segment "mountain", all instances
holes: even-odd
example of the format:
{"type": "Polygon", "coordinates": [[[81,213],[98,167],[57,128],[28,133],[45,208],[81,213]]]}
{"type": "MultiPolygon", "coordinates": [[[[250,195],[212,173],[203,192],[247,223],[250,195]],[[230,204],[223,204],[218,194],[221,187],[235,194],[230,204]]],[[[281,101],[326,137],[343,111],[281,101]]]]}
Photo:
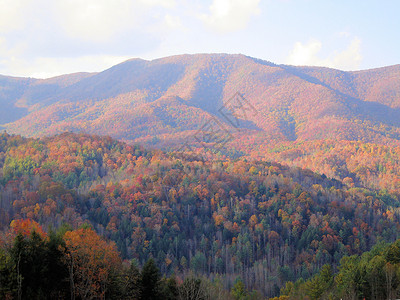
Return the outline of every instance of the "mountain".
{"type": "Polygon", "coordinates": [[[0,123],[8,132],[27,136],[40,137],[68,131],[107,135],[122,141],[165,149],[185,149],[199,152],[205,149],[234,157],[245,156],[250,159],[266,159],[304,168],[362,187],[400,191],[400,161],[398,156],[400,144],[400,65],[361,71],[350,72],[318,67],[298,67],[281,65],[242,55],[214,54],[173,56],[149,61],[138,59],[132,59],[99,73],[79,73],[42,80],[21,78],[0,77],[0,102],[4,109],[0,115],[0,123]]]}
{"type": "Polygon", "coordinates": [[[255,112],[248,115],[243,125],[245,134],[260,135],[282,141],[300,141],[327,138],[398,144],[400,140],[400,65],[355,72],[345,72],[333,69],[314,67],[298,67],[279,65],[242,55],[212,54],[174,56],[150,61],[132,59],[99,73],[89,74],[74,74],[43,80],[2,77],[0,83],[1,90],[0,101],[11,113],[0,115],[0,122],[9,132],[32,136],[40,136],[63,132],[67,130],[106,134],[128,141],[152,140],[155,136],[161,143],[172,136],[181,137],[201,127],[207,117],[214,116],[232,131],[232,127],[220,110],[236,92],[241,93],[255,112]]]}
{"type": "Polygon", "coordinates": [[[78,73],[43,80],[0,76],[1,125],[8,131],[0,134],[0,264],[5,265],[4,249],[8,249],[11,224],[40,224],[45,228],[86,228],[90,225],[101,235],[115,242],[123,258],[132,259],[140,265],[153,257],[163,274],[181,276],[192,272],[230,289],[240,276],[247,289],[256,290],[265,297],[278,295],[280,287],[289,294],[309,288],[321,275],[314,276],[325,263],[339,268],[338,279],[351,255],[359,255],[377,245],[383,249],[382,242],[393,242],[400,237],[400,65],[354,72],[314,67],[299,67],[279,65],[242,55],[202,54],[169,57],[151,61],[133,59],[99,73],[78,73]],[[64,131],[86,131],[79,134],[64,131]]]}

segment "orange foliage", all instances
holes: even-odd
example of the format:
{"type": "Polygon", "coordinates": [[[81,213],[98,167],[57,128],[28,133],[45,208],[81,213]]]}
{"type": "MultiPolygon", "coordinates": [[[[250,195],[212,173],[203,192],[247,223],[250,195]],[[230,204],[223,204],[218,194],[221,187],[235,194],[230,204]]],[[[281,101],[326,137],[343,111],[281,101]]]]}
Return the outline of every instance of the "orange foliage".
{"type": "Polygon", "coordinates": [[[26,237],[30,236],[30,234],[34,231],[38,234],[43,238],[47,237],[47,234],[43,231],[42,226],[35,221],[30,219],[21,219],[17,220],[12,220],[10,226],[12,233],[16,235],[21,234],[26,237]]]}
{"type": "Polygon", "coordinates": [[[75,288],[75,295],[84,299],[103,298],[106,291],[105,287],[108,282],[110,273],[113,268],[117,268],[120,264],[120,259],[114,243],[105,241],[91,229],[81,229],[66,232],[64,238],[66,245],[66,261],[69,267],[70,275],[73,279],[75,288]]]}
{"type": "Polygon", "coordinates": [[[213,216],[215,224],[215,226],[220,226],[225,220],[225,218],[223,216],[216,213],[214,213],[213,216]]]}

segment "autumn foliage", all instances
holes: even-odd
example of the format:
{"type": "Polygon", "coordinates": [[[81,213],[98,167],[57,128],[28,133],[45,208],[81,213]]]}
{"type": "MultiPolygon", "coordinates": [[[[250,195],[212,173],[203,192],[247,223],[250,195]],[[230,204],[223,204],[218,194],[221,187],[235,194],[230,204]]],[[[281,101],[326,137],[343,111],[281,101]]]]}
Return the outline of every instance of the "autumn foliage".
{"type": "Polygon", "coordinates": [[[109,282],[109,277],[113,269],[119,268],[121,264],[119,256],[114,243],[107,242],[102,239],[91,229],[82,228],[73,231],[69,231],[64,234],[65,248],[65,261],[68,266],[71,283],[74,289],[74,294],[83,299],[104,298],[106,291],[106,287],[109,282]]]}
{"type": "MultiPolygon", "coordinates": [[[[71,249],[64,246],[68,259],[75,294],[86,295],[103,295],[110,291],[103,285],[111,280],[112,266],[104,262],[105,258],[118,264],[113,252],[117,249],[123,259],[135,259],[140,266],[153,257],[162,274],[185,274],[189,271],[210,278],[224,274],[224,284],[233,286],[237,277],[241,277],[246,289],[255,289],[266,296],[276,296],[278,288],[284,286],[285,282],[313,276],[325,263],[337,267],[342,257],[367,251],[381,239],[392,243],[399,235],[399,194],[396,181],[384,181],[385,176],[396,176],[397,153],[389,148],[353,143],[322,144],[329,153],[323,163],[307,158],[309,153],[322,160],[323,156],[318,149],[311,150],[311,146],[287,150],[288,161],[292,153],[304,152],[304,163],[331,172],[330,176],[297,167],[291,167],[263,160],[234,159],[219,153],[193,151],[168,153],[125,144],[106,137],[68,133],[41,139],[27,139],[2,133],[0,140],[0,225],[6,237],[11,225],[27,235],[32,227],[39,233],[38,223],[44,228],[60,228],[66,224],[71,226],[65,242],[71,249]],[[93,273],[80,261],[90,253],[99,256],[99,264],[89,260],[93,273]],[[93,245],[90,250],[78,247],[81,240],[93,245]],[[115,243],[99,241],[94,232],[115,243]],[[378,189],[382,184],[391,185],[389,189],[378,189]],[[85,223],[90,223],[94,230],[87,231],[85,223]],[[338,169],[329,169],[332,163],[338,164],[338,169]],[[84,277],[89,281],[82,285],[78,284],[84,277]],[[347,150],[354,154],[349,157],[344,156],[347,150]],[[98,243],[108,252],[101,252],[98,243]]],[[[291,163],[301,164],[302,160],[298,159],[291,163]]]]}
{"type": "Polygon", "coordinates": [[[14,235],[20,234],[26,237],[30,236],[32,232],[36,232],[41,238],[46,238],[47,234],[43,230],[41,225],[35,221],[30,219],[17,219],[19,220],[14,220],[10,223],[10,227],[11,231],[14,235]]]}

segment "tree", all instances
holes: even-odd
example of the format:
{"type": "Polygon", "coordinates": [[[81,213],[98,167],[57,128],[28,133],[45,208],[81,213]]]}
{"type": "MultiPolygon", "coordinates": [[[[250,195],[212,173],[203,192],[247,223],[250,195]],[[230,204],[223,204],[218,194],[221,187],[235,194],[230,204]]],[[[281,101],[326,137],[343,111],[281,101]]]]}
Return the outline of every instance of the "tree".
{"type": "Polygon", "coordinates": [[[206,292],[204,288],[202,280],[199,278],[194,277],[190,275],[190,276],[185,278],[182,284],[179,288],[179,299],[182,300],[205,300],[206,298],[206,292]]]}
{"type": "Polygon", "coordinates": [[[49,238],[46,242],[46,253],[47,273],[45,285],[49,288],[47,295],[52,299],[59,299],[66,298],[69,293],[68,286],[68,268],[63,259],[65,254],[61,251],[65,246],[61,231],[57,232],[59,233],[52,232],[49,234],[49,238]]]}
{"type": "Polygon", "coordinates": [[[60,250],[61,243],[61,239],[52,233],[49,238],[44,239],[34,230],[30,235],[25,237],[20,233],[15,237],[13,245],[10,251],[10,255],[12,267],[16,274],[16,281],[17,299],[57,299],[66,297],[68,290],[66,285],[67,269],[62,260],[62,254],[60,250]]]}
{"type": "Polygon", "coordinates": [[[321,296],[329,290],[333,283],[333,278],[331,266],[326,264],[322,267],[320,272],[311,279],[312,280],[307,281],[305,286],[307,295],[309,295],[311,299],[315,300],[320,299],[321,296]]]}
{"type": "Polygon", "coordinates": [[[121,263],[114,243],[103,240],[91,228],[83,228],[66,232],[64,236],[65,244],[65,260],[69,269],[69,276],[71,295],[71,300],[78,296],[83,299],[104,298],[107,290],[110,279],[110,275],[114,268],[118,268],[121,263]]]}
{"type": "Polygon", "coordinates": [[[389,246],[385,252],[385,257],[386,261],[391,262],[389,263],[395,264],[400,263],[400,242],[397,241],[389,246]]]}
{"type": "Polygon", "coordinates": [[[162,299],[167,300],[175,300],[178,298],[179,294],[176,278],[173,276],[174,277],[167,278],[163,278],[161,285],[161,291],[162,299]]]}
{"type": "Polygon", "coordinates": [[[11,251],[11,255],[14,265],[16,266],[17,278],[18,299],[25,298],[29,298],[34,299],[45,295],[43,288],[44,288],[42,278],[46,276],[45,249],[44,242],[36,232],[34,231],[28,239],[24,238],[22,234],[18,234],[15,239],[11,251]]]}
{"type": "Polygon", "coordinates": [[[355,256],[344,256],[340,261],[339,272],[335,278],[336,283],[338,292],[345,298],[360,298],[363,294],[362,292],[364,284],[366,280],[364,277],[364,273],[360,265],[360,261],[359,257],[355,256]]]}
{"type": "Polygon", "coordinates": [[[141,297],[141,292],[142,288],[141,283],[141,275],[139,270],[135,263],[135,262],[132,261],[129,266],[129,268],[122,273],[121,283],[122,299],[140,299],[141,297]]]}
{"type": "Polygon", "coordinates": [[[16,235],[20,234],[25,237],[29,237],[33,231],[34,233],[44,239],[47,235],[44,231],[41,225],[35,221],[30,219],[19,219],[17,220],[12,220],[10,224],[10,226],[12,233],[16,235]]]}
{"type": "Polygon", "coordinates": [[[231,291],[231,293],[235,300],[241,300],[245,299],[248,293],[243,282],[240,278],[238,278],[235,283],[231,291]]]}
{"type": "Polygon", "coordinates": [[[11,257],[8,255],[0,247],[0,299],[11,299],[12,295],[16,294],[17,290],[17,276],[11,260],[11,257]]]}
{"type": "Polygon", "coordinates": [[[154,259],[149,259],[144,265],[141,273],[142,299],[151,300],[161,299],[160,283],[161,277],[160,272],[155,263],[154,259]]]}

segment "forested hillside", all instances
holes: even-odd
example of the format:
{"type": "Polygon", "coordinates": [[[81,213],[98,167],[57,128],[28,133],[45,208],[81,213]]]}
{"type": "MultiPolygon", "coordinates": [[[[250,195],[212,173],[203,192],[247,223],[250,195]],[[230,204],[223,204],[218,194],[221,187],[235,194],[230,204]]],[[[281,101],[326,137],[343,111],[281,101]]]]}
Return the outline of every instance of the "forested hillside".
{"type": "Polygon", "coordinates": [[[10,132],[35,137],[64,132],[68,130],[97,134],[106,134],[118,139],[134,142],[146,142],[158,147],[163,147],[181,143],[192,130],[197,130],[212,117],[217,118],[224,126],[233,127],[222,108],[253,108],[241,115],[240,132],[230,128],[239,137],[249,135],[279,142],[329,139],[359,141],[382,144],[399,145],[400,128],[400,65],[376,69],[352,72],[316,67],[296,67],[276,64],[243,55],[211,54],[174,56],[149,61],[138,59],[132,59],[99,73],[80,73],[42,80],[5,77],[0,77],[0,102],[9,113],[0,115],[0,124],[10,132]],[[230,102],[237,91],[246,97],[244,105],[230,102]]]}
{"type": "Polygon", "coordinates": [[[281,296],[271,300],[308,299],[393,299],[398,298],[400,290],[400,278],[399,274],[400,262],[400,239],[393,243],[379,243],[370,251],[365,252],[361,255],[344,256],[341,260],[337,272],[334,272],[330,265],[324,265],[319,272],[307,281],[300,279],[294,283],[289,281],[281,290],[281,296]]]}
{"type": "MultiPolygon", "coordinates": [[[[380,166],[382,173],[376,174],[366,172],[366,177],[348,175],[365,173],[352,171],[341,181],[305,169],[289,167],[266,160],[233,159],[223,154],[201,149],[183,152],[164,152],[122,143],[107,137],[68,133],[39,139],[25,138],[4,133],[0,135],[0,224],[3,234],[1,247],[6,247],[12,226],[18,220],[32,220],[47,228],[58,229],[67,225],[73,230],[77,230],[89,222],[99,235],[114,241],[122,258],[136,260],[141,267],[152,257],[163,274],[180,276],[190,271],[199,276],[205,275],[210,280],[221,277],[224,289],[229,290],[240,277],[248,290],[255,290],[266,296],[277,296],[286,282],[309,278],[325,264],[330,264],[335,271],[343,256],[363,253],[380,241],[393,242],[399,237],[399,198],[398,187],[378,190],[372,187],[379,184],[380,174],[397,174],[398,152],[384,147],[376,148],[368,144],[348,144],[359,157],[371,155],[387,163],[380,166]]],[[[348,167],[356,163],[349,157],[343,159],[348,167]]]]}
{"type": "Polygon", "coordinates": [[[148,149],[159,149],[172,152],[186,147],[199,153],[204,147],[232,159],[242,157],[250,161],[272,161],[293,167],[305,168],[338,180],[347,186],[370,189],[379,193],[398,193],[400,186],[399,154],[400,150],[400,66],[396,65],[375,69],[352,72],[316,67],[297,67],[277,64],[242,55],[211,54],[173,56],[150,61],[138,59],[132,59],[99,73],[77,73],[43,80],[0,76],[0,125],[10,133],[36,137],[49,136],[67,131],[106,135],[129,144],[137,143],[148,149]],[[208,143],[209,134],[205,134],[209,130],[221,135],[217,145],[208,143]]]}

